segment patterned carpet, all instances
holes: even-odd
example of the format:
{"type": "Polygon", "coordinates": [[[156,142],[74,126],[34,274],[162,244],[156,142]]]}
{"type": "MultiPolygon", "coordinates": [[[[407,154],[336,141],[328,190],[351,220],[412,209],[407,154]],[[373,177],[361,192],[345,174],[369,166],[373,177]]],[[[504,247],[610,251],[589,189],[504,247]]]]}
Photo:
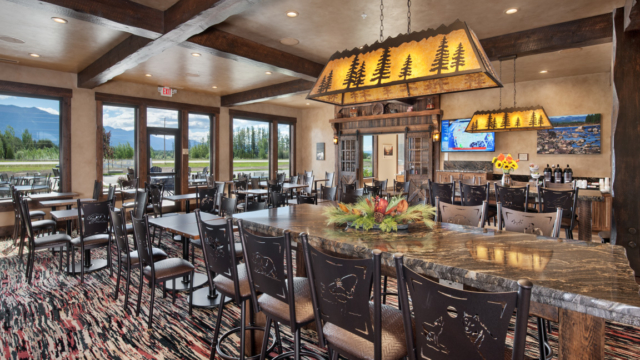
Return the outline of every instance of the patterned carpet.
{"type": "MultiPolygon", "coordinates": [[[[49,252],[41,251],[36,254],[33,283],[30,287],[24,279],[25,262],[18,257],[11,241],[1,241],[0,246],[0,322],[2,326],[0,337],[0,358],[5,359],[208,359],[217,310],[194,309],[192,318],[188,316],[188,304],[183,294],[178,295],[176,305],[172,305],[170,296],[163,300],[161,289],[156,294],[153,331],[147,332],[149,288],[145,287],[143,296],[141,316],[135,317],[135,300],[137,296],[138,272],[132,275],[129,314],[124,311],[124,296],[122,292],[117,301],[112,298],[116,276],[110,277],[108,269],[85,276],[85,285],[80,285],[79,278],[60,274],[57,269],[58,257],[53,258],[49,252]]],[[[607,322],[606,359],[640,359],[640,329],[614,323],[607,322]]],[[[240,324],[239,308],[233,304],[228,304],[225,310],[221,333],[240,324]]],[[[315,346],[315,332],[306,330],[303,334],[303,349],[325,355],[324,350],[315,346]]],[[[181,245],[173,242],[167,235],[162,246],[171,257],[181,257],[181,245]]],[[[230,354],[236,353],[235,349],[239,346],[239,338],[232,336],[222,347],[230,354]]],[[[287,327],[281,326],[285,351],[292,350],[292,337],[287,327]]],[[[537,341],[528,336],[527,355],[537,358],[537,341]]],[[[553,332],[550,337],[552,347],[557,350],[557,327],[553,325],[553,332]]],[[[203,272],[204,267],[200,253],[196,251],[197,270],[203,272]]],[[[93,251],[93,258],[106,258],[106,251],[93,251]]],[[[529,334],[534,335],[538,334],[533,319],[529,325],[529,334]]]]}

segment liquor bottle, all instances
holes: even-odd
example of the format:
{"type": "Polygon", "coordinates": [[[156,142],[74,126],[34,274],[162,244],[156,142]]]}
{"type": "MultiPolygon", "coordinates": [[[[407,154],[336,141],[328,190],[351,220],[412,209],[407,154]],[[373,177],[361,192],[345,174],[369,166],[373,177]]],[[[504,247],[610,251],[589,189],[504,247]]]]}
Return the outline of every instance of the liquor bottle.
{"type": "Polygon", "coordinates": [[[552,170],[549,165],[548,163],[545,169],[544,167],[543,173],[545,182],[552,182],[552,170]]]}
{"type": "Polygon", "coordinates": [[[554,177],[555,183],[562,183],[563,181],[563,174],[559,164],[557,164],[557,166],[554,171],[554,177]]]}
{"type": "Polygon", "coordinates": [[[567,164],[567,168],[565,169],[563,173],[564,183],[571,183],[573,180],[573,174],[572,170],[569,166],[569,164],[567,164]]]}

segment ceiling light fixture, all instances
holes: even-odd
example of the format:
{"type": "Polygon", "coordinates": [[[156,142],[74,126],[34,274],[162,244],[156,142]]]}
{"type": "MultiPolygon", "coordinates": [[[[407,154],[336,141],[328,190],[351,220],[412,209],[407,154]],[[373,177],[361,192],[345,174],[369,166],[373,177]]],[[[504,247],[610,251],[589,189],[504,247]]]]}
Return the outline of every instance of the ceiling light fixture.
{"type": "Polygon", "coordinates": [[[545,74],[549,72],[546,70],[541,70],[540,72],[541,74],[545,74]]]}
{"type": "Polygon", "coordinates": [[[299,40],[298,40],[294,38],[284,38],[279,41],[284,45],[293,46],[299,44],[299,40]]]}
{"type": "Polygon", "coordinates": [[[217,86],[212,86],[213,89],[217,89],[217,86]]]}
{"type": "Polygon", "coordinates": [[[310,103],[306,103],[306,105],[310,105],[310,103]]]}
{"type": "Polygon", "coordinates": [[[20,39],[8,36],[0,36],[0,40],[11,43],[20,44],[22,44],[26,42],[20,39]]]}
{"type": "Polygon", "coordinates": [[[514,8],[510,9],[509,9],[505,11],[505,13],[510,15],[513,14],[517,13],[518,11],[518,9],[514,8]]]}
{"type": "Polygon", "coordinates": [[[266,75],[270,75],[273,73],[270,71],[266,71],[265,73],[266,75]]]}
{"type": "Polygon", "coordinates": [[[66,19],[58,17],[53,17],[51,18],[54,22],[62,24],[66,24],[69,22],[66,19]]]}
{"type": "Polygon", "coordinates": [[[200,57],[201,55],[202,54],[198,53],[195,52],[190,54],[195,57],[200,57]]]}
{"type": "Polygon", "coordinates": [[[36,58],[39,58],[40,56],[39,54],[33,53],[29,53],[29,56],[36,58]]]}
{"type": "Polygon", "coordinates": [[[298,16],[299,14],[298,12],[294,11],[287,11],[286,15],[291,18],[294,18],[298,16]]]}
{"type": "Polygon", "coordinates": [[[147,73],[147,74],[144,75],[147,77],[152,77],[152,75],[147,73]]]}

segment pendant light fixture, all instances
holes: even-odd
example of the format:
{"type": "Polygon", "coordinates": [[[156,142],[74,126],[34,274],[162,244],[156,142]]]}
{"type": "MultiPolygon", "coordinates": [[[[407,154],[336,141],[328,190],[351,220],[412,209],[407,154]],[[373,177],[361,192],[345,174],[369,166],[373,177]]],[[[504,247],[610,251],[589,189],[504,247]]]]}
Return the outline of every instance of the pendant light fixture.
{"type": "Polygon", "coordinates": [[[337,52],[332,56],[315,83],[307,98],[340,106],[438,94],[499,87],[503,86],[475,34],[464,22],[457,20],[448,26],[442,25],[436,28],[411,33],[411,2],[408,0],[408,32],[385,40],[383,35],[384,5],[381,0],[380,31],[380,39],[373,44],[337,52]]]}
{"type": "MultiPolygon", "coordinates": [[[[517,131],[528,131],[535,130],[552,129],[553,127],[543,107],[539,106],[518,108],[516,104],[516,57],[513,57],[514,65],[514,103],[512,108],[508,108],[502,109],[501,103],[502,99],[500,91],[500,107],[498,110],[480,111],[475,112],[465,131],[471,133],[494,132],[517,131]]],[[[499,67],[502,68],[502,59],[499,67]]]]}

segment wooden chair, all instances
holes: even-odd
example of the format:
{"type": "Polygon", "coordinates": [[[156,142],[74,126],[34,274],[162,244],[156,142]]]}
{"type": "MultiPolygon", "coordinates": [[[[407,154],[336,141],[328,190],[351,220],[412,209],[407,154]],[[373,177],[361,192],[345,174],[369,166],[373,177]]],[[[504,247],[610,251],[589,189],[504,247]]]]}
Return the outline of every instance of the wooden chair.
{"type": "Polygon", "coordinates": [[[321,199],[331,201],[335,201],[336,197],[337,187],[326,187],[322,185],[321,186],[321,199]]]}
{"type": "Polygon", "coordinates": [[[504,207],[499,201],[497,204],[498,211],[502,216],[498,216],[498,229],[504,228],[508,231],[532,234],[540,236],[551,237],[557,238],[561,227],[562,212],[562,208],[558,207],[555,213],[536,213],[524,212],[504,207]]]}
{"type": "Polygon", "coordinates": [[[386,360],[401,359],[407,355],[406,341],[401,312],[396,308],[381,304],[381,251],[377,249],[373,250],[371,259],[347,259],[330,256],[310,247],[307,234],[301,234],[309,280],[320,347],[327,346],[332,360],[337,360],[340,354],[349,359],[365,359],[386,360]]]}
{"type": "Polygon", "coordinates": [[[502,203],[503,207],[513,210],[525,212],[529,211],[528,207],[529,189],[529,184],[523,187],[504,187],[494,183],[496,203],[502,203]]]}
{"type": "Polygon", "coordinates": [[[224,197],[221,199],[221,203],[220,216],[223,217],[231,217],[232,215],[237,213],[237,198],[232,198],[224,197]]]}
{"type": "Polygon", "coordinates": [[[438,197],[436,197],[436,206],[437,211],[436,220],[441,222],[469,226],[484,228],[487,203],[485,200],[482,205],[478,205],[466,206],[456,205],[440,202],[438,197]]]}
{"type": "Polygon", "coordinates": [[[452,204],[454,204],[455,190],[455,182],[447,183],[438,183],[432,182],[429,178],[428,182],[429,194],[430,205],[435,206],[435,198],[439,197],[440,201],[452,204]]]}
{"type": "Polygon", "coordinates": [[[518,292],[503,292],[499,293],[475,292],[455,289],[432,281],[414,272],[403,264],[403,255],[399,253],[394,255],[398,282],[399,298],[401,303],[406,344],[409,360],[424,359],[440,360],[451,359],[505,359],[520,360],[524,359],[531,292],[533,284],[527,279],[518,280],[518,292]],[[513,351],[504,346],[512,314],[517,307],[513,351]],[[409,297],[413,300],[411,310],[409,297]]]}
{"type": "Polygon", "coordinates": [[[291,243],[291,233],[286,230],[282,236],[266,237],[254,235],[245,229],[242,220],[238,220],[241,238],[246,259],[250,259],[246,264],[248,278],[254,311],[264,313],[266,317],[266,323],[260,360],[264,360],[266,356],[272,322],[275,322],[277,343],[280,343],[280,351],[283,352],[278,329],[278,322],[289,326],[294,336],[294,351],[280,354],[277,358],[283,358],[291,356],[296,360],[298,360],[303,356],[313,357],[319,360],[325,360],[322,356],[318,354],[301,350],[301,328],[315,321],[314,310],[308,278],[294,276],[291,243]],[[258,291],[263,295],[258,298],[258,291]]]}
{"type": "Polygon", "coordinates": [[[107,258],[110,275],[113,276],[111,246],[111,235],[109,229],[109,216],[110,204],[108,201],[98,202],[83,202],[78,198],[77,205],[79,223],[78,228],[79,232],[79,236],[70,241],[72,261],[72,273],[76,273],[75,264],[75,249],[79,248],[81,255],[81,283],[84,283],[84,279],[85,269],[84,265],[85,261],[85,250],[90,250],[107,247],[107,258]]]}
{"type": "Polygon", "coordinates": [[[572,232],[575,226],[577,203],[579,189],[571,190],[556,190],[549,188],[538,188],[538,196],[539,212],[544,213],[551,213],[556,212],[557,208],[562,208],[563,218],[562,216],[561,227],[565,230],[565,234],[568,239],[573,239],[573,234],[572,232]]]}
{"type": "Polygon", "coordinates": [[[494,205],[489,204],[490,188],[489,182],[483,185],[471,185],[460,182],[459,184],[460,190],[461,204],[464,206],[473,206],[482,205],[486,200],[487,204],[485,215],[485,220],[488,221],[493,218],[495,227],[497,219],[496,221],[497,207],[494,205]]]}
{"type": "Polygon", "coordinates": [[[216,204],[217,192],[217,187],[210,188],[208,187],[200,187],[196,186],[196,207],[203,212],[209,213],[213,214],[215,209],[216,204]]]}

